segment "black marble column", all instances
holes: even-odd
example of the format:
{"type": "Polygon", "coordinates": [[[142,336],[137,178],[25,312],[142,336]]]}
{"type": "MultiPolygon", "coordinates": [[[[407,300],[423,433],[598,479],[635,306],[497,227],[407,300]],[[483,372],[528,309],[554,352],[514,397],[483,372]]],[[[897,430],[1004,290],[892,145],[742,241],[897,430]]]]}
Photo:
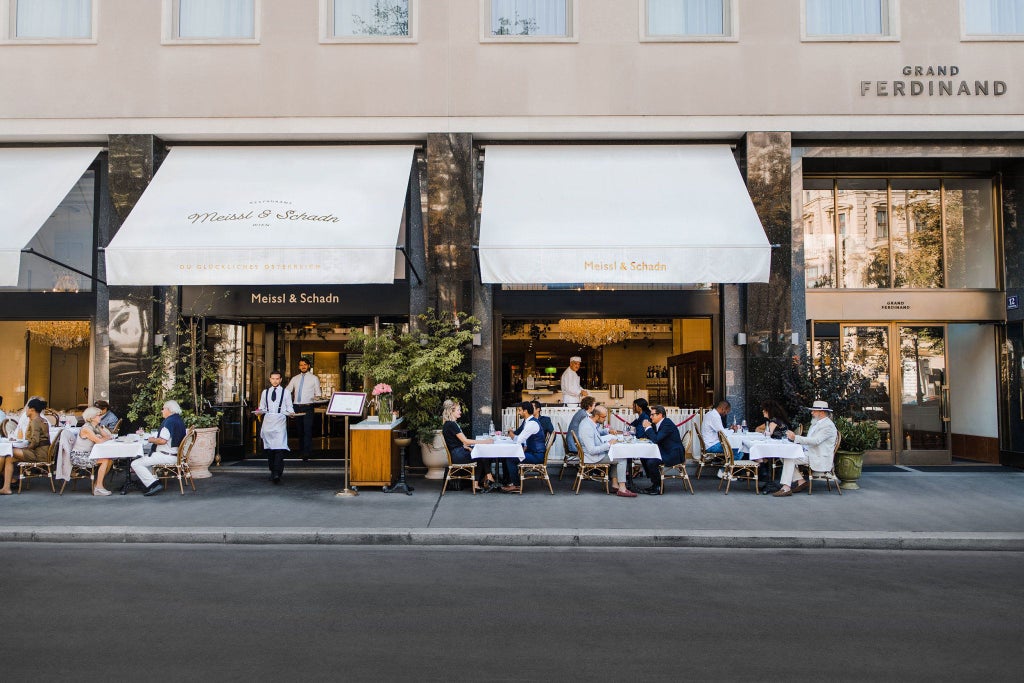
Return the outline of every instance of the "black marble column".
{"type": "MultiPolygon", "coordinates": [[[[1000,355],[1000,384],[999,391],[1000,413],[1000,464],[1013,467],[1024,468],[1024,421],[1021,417],[1024,376],[1022,360],[1024,356],[1024,335],[1021,330],[1024,312],[1020,306],[1015,310],[1006,310],[1007,324],[1001,334],[1005,338],[1000,355]]],[[[1018,303],[1024,301],[1024,160],[1015,160],[1002,167],[1002,251],[1005,264],[1004,279],[1007,297],[1017,296],[1018,303]]]]}
{"type": "Polygon", "coordinates": [[[794,185],[791,134],[787,132],[753,132],[746,135],[743,151],[748,191],[770,242],[778,247],[772,249],[770,280],[767,284],[756,283],[747,285],[746,300],[746,418],[754,421],[759,415],[757,407],[762,400],[781,397],[781,375],[788,362],[802,347],[793,347],[792,332],[799,332],[801,342],[805,336],[805,310],[802,286],[802,271],[802,232],[794,227],[794,220],[799,226],[799,216],[794,216],[794,185]]]}
{"type": "MultiPolygon", "coordinates": [[[[108,399],[116,413],[123,416],[132,398],[134,387],[150,370],[154,330],[173,330],[173,322],[177,315],[178,288],[126,287],[112,287],[96,294],[99,307],[101,298],[106,307],[101,328],[97,313],[97,338],[105,348],[97,351],[97,360],[102,354],[109,369],[108,399]]],[[[134,207],[151,180],[165,153],[161,141],[153,135],[111,135],[108,141],[108,159],[105,188],[101,203],[99,244],[106,246],[134,207]]]]}
{"type": "MultiPolygon", "coordinates": [[[[1019,301],[1024,299],[1024,160],[1007,164],[1003,170],[1002,183],[1002,195],[1003,250],[1005,265],[1005,287],[1007,296],[1016,295],[1019,301]]],[[[1024,320],[1024,308],[1020,307],[1014,310],[1007,310],[1007,322],[1024,320]]]]}
{"type": "Polygon", "coordinates": [[[481,321],[482,327],[478,345],[474,343],[471,359],[471,366],[475,376],[470,396],[473,433],[481,433],[492,419],[494,384],[493,310],[490,287],[479,284],[476,264],[472,248],[476,241],[478,185],[476,155],[471,134],[428,134],[426,158],[427,168],[427,214],[425,246],[428,276],[428,298],[430,305],[442,311],[469,311],[481,321]]]}

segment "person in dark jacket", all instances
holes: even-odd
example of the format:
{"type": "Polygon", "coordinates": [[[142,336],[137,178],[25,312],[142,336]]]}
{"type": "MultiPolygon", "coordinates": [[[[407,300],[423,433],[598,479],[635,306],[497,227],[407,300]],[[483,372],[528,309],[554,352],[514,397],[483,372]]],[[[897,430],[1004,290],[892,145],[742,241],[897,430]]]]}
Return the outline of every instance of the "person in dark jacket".
{"type": "Polygon", "coordinates": [[[642,464],[652,485],[643,492],[652,495],[659,495],[661,490],[661,477],[659,465],[663,464],[667,467],[681,466],[685,459],[685,452],[678,428],[672,420],[667,418],[665,406],[656,405],[650,408],[651,419],[643,423],[645,437],[658,446],[661,457],[660,461],[652,459],[641,459],[642,464]]]}
{"type": "Polygon", "coordinates": [[[139,479],[145,489],[145,496],[157,495],[164,488],[151,469],[155,465],[176,463],[178,447],[186,435],[186,427],[181,414],[182,410],[177,401],[169,400],[163,404],[162,413],[163,420],[157,436],[147,439],[155,446],[153,454],[132,460],[131,469],[139,479]]]}

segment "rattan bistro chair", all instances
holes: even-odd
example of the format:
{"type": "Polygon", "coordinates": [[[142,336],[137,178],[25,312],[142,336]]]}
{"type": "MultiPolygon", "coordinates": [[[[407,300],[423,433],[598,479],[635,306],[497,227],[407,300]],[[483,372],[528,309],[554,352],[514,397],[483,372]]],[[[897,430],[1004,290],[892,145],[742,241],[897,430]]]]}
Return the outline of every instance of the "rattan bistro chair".
{"type": "Polygon", "coordinates": [[[567,431],[561,433],[561,437],[563,442],[563,449],[564,455],[559,472],[558,478],[561,482],[566,467],[578,467],[580,461],[578,452],[575,454],[571,453],[569,446],[571,439],[570,433],[567,431]]]}
{"type": "Polygon", "coordinates": [[[461,481],[466,480],[470,482],[472,493],[476,495],[476,487],[473,485],[476,478],[476,462],[457,464],[452,462],[451,453],[446,442],[442,439],[447,457],[448,463],[441,495],[445,494],[448,485],[451,480],[461,481]]]}
{"type": "Polygon", "coordinates": [[[54,478],[54,472],[56,457],[59,446],[59,438],[52,441],[49,446],[47,452],[47,460],[44,462],[30,462],[22,461],[17,463],[18,474],[19,478],[18,485],[18,493],[21,493],[23,485],[28,479],[48,477],[52,492],[56,493],[54,478]]]}
{"type": "MultiPolygon", "coordinates": [[[[72,482],[73,491],[77,489],[77,482],[80,480],[89,480],[90,484],[89,490],[92,492],[95,479],[95,474],[99,465],[98,461],[90,461],[89,465],[82,466],[72,463],[69,478],[63,481],[59,494],[63,495],[68,482],[72,482]]],[[[61,435],[52,441],[59,443],[63,437],[68,440],[67,447],[68,451],[71,451],[75,443],[76,435],[66,429],[61,431],[61,435]]]]}
{"type": "MultiPolygon", "coordinates": [[[[669,466],[667,467],[663,464],[659,465],[661,476],[661,485],[660,490],[663,495],[664,492],[666,479],[680,479],[683,483],[684,492],[688,486],[691,495],[694,494],[693,486],[686,469],[685,456],[683,462],[675,466],[669,466]]],[[[687,433],[683,439],[683,444],[684,452],[692,443],[691,431],[687,431],[687,433]]]]}
{"type": "Polygon", "coordinates": [[[841,435],[837,433],[836,443],[834,444],[832,466],[828,471],[812,471],[809,465],[806,468],[808,483],[807,491],[809,496],[811,494],[814,480],[825,481],[828,490],[830,493],[832,484],[835,483],[837,492],[842,496],[842,491],[840,487],[840,481],[835,472],[835,461],[841,442],[841,435]]]}
{"type": "Polygon", "coordinates": [[[172,464],[158,464],[153,467],[154,474],[162,481],[167,481],[173,478],[177,478],[181,495],[184,495],[184,483],[188,482],[195,494],[196,490],[189,463],[189,458],[198,436],[197,431],[191,430],[185,436],[178,447],[176,462],[172,464]]]}
{"type": "Polygon", "coordinates": [[[574,485],[575,493],[578,495],[583,481],[593,481],[604,484],[606,494],[610,492],[610,463],[598,463],[594,464],[585,462],[585,452],[578,436],[575,432],[571,432],[571,436],[574,440],[579,456],[579,463],[577,475],[574,485]]]}
{"type": "Polygon", "coordinates": [[[56,427],[59,423],[60,416],[57,412],[50,408],[46,408],[41,412],[41,417],[48,423],[50,427],[56,427]]]}
{"type": "Polygon", "coordinates": [[[734,453],[725,433],[719,430],[719,438],[722,445],[725,462],[722,467],[724,471],[723,479],[719,482],[719,490],[721,490],[722,482],[726,484],[725,494],[729,494],[729,489],[734,478],[746,480],[748,489],[752,480],[754,484],[754,492],[758,494],[758,482],[757,477],[759,462],[748,460],[735,460],[734,453]]]}
{"type": "Polygon", "coordinates": [[[5,419],[0,427],[0,431],[2,431],[2,435],[9,438],[15,436],[18,425],[18,420],[11,417],[5,419]]]}
{"type": "Polygon", "coordinates": [[[521,495],[527,479],[540,479],[546,482],[549,488],[550,493],[554,495],[548,471],[548,458],[556,436],[555,432],[551,432],[547,439],[543,460],[541,464],[527,463],[521,463],[518,465],[520,477],[520,487],[519,494],[521,495]]]}
{"type": "Polygon", "coordinates": [[[700,430],[698,427],[694,432],[697,440],[695,445],[697,451],[692,454],[693,460],[697,462],[698,468],[696,478],[700,479],[703,470],[705,466],[721,466],[724,460],[723,454],[715,453],[708,453],[700,430]]]}

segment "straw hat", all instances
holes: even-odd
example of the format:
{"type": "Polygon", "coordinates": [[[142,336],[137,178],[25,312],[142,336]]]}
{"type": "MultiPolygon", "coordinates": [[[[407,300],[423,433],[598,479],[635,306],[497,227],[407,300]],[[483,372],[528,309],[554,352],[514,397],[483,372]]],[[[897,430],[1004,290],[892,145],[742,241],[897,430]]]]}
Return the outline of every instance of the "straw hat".
{"type": "Polygon", "coordinates": [[[813,411],[823,411],[832,412],[832,410],[829,406],[827,402],[822,400],[816,400],[809,409],[813,411]]]}

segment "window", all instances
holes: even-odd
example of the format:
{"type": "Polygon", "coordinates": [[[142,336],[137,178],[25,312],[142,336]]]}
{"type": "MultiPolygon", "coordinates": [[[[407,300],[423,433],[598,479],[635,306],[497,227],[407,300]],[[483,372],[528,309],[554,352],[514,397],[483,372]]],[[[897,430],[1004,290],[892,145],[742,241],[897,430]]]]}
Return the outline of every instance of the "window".
{"type": "Polygon", "coordinates": [[[804,39],[817,40],[893,40],[898,36],[898,23],[897,0],[804,0],[804,39]]]}
{"type": "Polygon", "coordinates": [[[875,208],[875,233],[876,239],[884,239],[888,238],[888,211],[884,208],[875,208]]]}
{"type": "Polygon", "coordinates": [[[734,39],[736,34],[734,0],[645,0],[641,5],[641,40],[673,40],[677,41],[696,40],[713,40],[734,39]]]}
{"type": "Polygon", "coordinates": [[[964,37],[998,38],[1005,37],[1024,39],[1024,0],[962,0],[961,11],[964,37]]]}
{"type": "Polygon", "coordinates": [[[256,0],[165,0],[164,43],[258,43],[258,16],[256,0]]]}
{"type": "Polygon", "coordinates": [[[921,177],[873,178],[804,178],[804,260],[806,288],[908,289],[997,289],[997,278],[994,182],[991,178],[925,178],[921,177]],[[833,234],[829,212],[834,205],[836,214],[833,234]],[[810,219],[819,221],[812,227],[810,219]]]}
{"type": "Polygon", "coordinates": [[[576,40],[575,20],[577,0],[483,0],[482,21],[487,23],[482,27],[483,39],[488,41],[533,40],[544,42],[572,40],[576,40]]]}
{"type": "Polygon", "coordinates": [[[57,42],[90,43],[94,42],[94,4],[92,0],[8,0],[8,3],[0,2],[0,6],[4,11],[0,23],[7,25],[2,36],[4,40],[12,42],[57,42]]]}
{"type": "Polygon", "coordinates": [[[412,28],[416,10],[415,0],[321,0],[322,42],[370,42],[374,41],[411,42],[414,37],[412,28]]]}

